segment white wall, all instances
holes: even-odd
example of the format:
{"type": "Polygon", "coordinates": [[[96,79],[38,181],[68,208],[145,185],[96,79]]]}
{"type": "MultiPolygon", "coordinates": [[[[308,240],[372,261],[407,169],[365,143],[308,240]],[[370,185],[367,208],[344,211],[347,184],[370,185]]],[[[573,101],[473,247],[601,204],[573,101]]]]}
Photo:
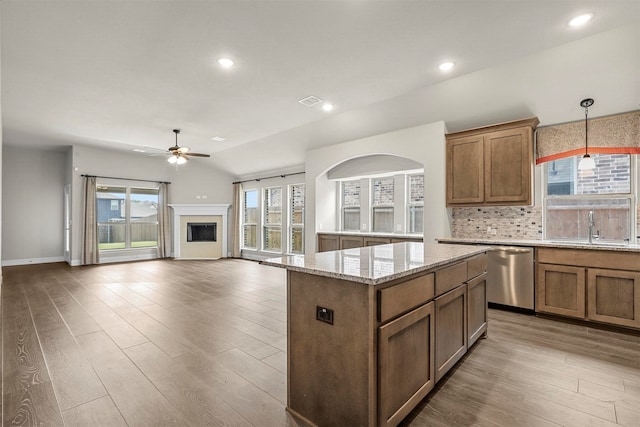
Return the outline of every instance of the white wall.
{"type": "Polygon", "coordinates": [[[79,265],[81,261],[83,184],[82,174],[146,180],[168,181],[173,183],[169,186],[169,203],[204,203],[208,204],[221,203],[232,204],[232,177],[206,165],[205,161],[201,162],[197,159],[193,159],[186,164],[177,167],[169,164],[164,156],[152,157],[134,153],[130,154],[118,151],[113,151],[83,146],[74,146],[72,160],[72,246],[71,255],[72,265],[79,265]]]}
{"type": "Polygon", "coordinates": [[[368,155],[385,154],[408,158],[424,165],[425,187],[424,238],[427,243],[439,237],[450,236],[450,214],[445,205],[445,138],[446,128],[443,121],[419,126],[307,151],[305,164],[306,176],[306,198],[305,241],[306,253],[313,253],[316,249],[316,231],[336,231],[335,182],[327,180],[326,171],[347,160],[368,155]]]}
{"type": "Polygon", "coordinates": [[[2,188],[3,209],[2,218],[2,265],[11,265],[50,262],[63,261],[63,193],[65,174],[66,153],[62,152],[20,148],[15,146],[3,146],[2,188]]]}

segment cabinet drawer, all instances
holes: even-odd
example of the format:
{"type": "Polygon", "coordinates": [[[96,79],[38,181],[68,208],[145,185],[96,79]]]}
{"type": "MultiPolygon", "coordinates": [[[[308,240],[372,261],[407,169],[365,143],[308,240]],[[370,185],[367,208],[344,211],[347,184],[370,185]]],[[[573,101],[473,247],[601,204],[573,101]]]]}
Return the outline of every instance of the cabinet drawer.
{"type": "Polygon", "coordinates": [[[384,322],[398,315],[408,311],[434,298],[434,274],[430,273],[378,291],[378,321],[384,322]]]}
{"type": "Polygon", "coordinates": [[[487,268],[487,254],[481,254],[472,257],[467,260],[467,279],[471,279],[477,276],[486,272],[487,268]]]}
{"type": "Polygon", "coordinates": [[[441,295],[467,281],[467,262],[462,262],[442,269],[435,272],[435,295],[437,296],[441,295]]]}

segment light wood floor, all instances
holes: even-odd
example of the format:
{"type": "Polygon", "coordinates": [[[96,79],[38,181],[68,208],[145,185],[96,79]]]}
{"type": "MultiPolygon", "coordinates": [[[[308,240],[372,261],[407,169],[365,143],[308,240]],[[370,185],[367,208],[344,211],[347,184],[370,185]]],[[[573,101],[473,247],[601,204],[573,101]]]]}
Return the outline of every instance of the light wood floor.
{"type": "MultiPolygon", "coordinates": [[[[156,261],[74,268],[59,264],[3,268],[2,303],[2,426],[19,425],[117,426],[122,425],[297,426],[284,410],[286,398],[286,323],[284,270],[240,260],[214,261],[156,261]]],[[[489,337],[479,342],[432,394],[402,423],[406,426],[606,426],[613,425],[640,426],[640,338],[507,312],[490,310],[489,337]]]]}

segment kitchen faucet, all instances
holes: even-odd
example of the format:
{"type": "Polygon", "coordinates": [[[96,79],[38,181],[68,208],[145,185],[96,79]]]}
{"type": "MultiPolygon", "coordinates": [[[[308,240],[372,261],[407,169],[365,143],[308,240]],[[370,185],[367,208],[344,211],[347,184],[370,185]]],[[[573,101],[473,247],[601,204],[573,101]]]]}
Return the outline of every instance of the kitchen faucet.
{"type": "Polygon", "coordinates": [[[588,214],[588,240],[589,244],[593,244],[593,240],[594,236],[597,240],[600,236],[599,235],[599,230],[598,233],[594,235],[593,230],[593,229],[595,225],[595,219],[593,210],[590,210],[588,214]]]}

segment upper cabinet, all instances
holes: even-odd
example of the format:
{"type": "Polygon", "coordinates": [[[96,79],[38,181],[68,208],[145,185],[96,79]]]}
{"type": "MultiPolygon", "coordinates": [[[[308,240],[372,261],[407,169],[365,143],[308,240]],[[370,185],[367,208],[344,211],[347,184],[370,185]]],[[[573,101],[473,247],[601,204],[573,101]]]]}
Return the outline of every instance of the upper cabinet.
{"type": "Polygon", "coordinates": [[[533,133],[539,121],[536,117],[447,134],[446,166],[447,206],[485,206],[532,205],[532,193],[534,158],[533,145],[533,133]]]}

